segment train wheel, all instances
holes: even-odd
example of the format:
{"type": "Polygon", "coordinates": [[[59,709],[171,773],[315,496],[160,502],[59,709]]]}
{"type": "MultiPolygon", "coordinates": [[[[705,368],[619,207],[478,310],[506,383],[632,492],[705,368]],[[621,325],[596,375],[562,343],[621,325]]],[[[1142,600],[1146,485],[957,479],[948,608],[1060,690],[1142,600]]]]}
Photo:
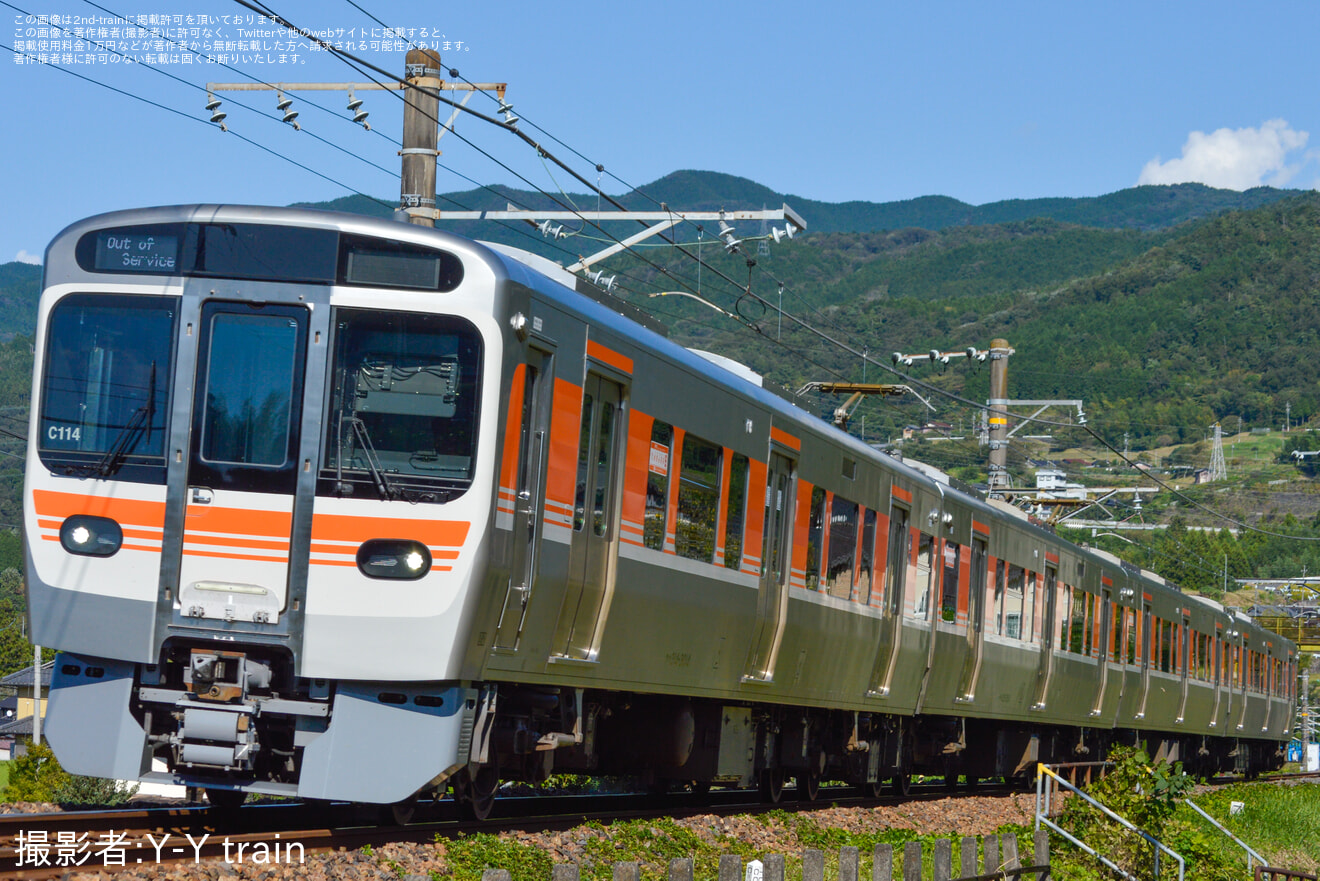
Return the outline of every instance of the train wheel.
{"type": "Polygon", "coordinates": [[[980,780],[976,775],[968,774],[966,775],[966,788],[970,791],[974,791],[978,789],[980,784],[980,780]]]}
{"type": "Polygon", "coordinates": [[[795,782],[799,801],[815,802],[819,795],[820,779],[820,771],[812,770],[795,776],[795,782]]]}
{"type": "Polygon", "coordinates": [[[947,793],[956,791],[959,775],[956,770],[950,770],[945,772],[943,779],[944,789],[947,793]]]}
{"type": "Polygon", "coordinates": [[[860,788],[863,797],[873,799],[882,798],[884,785],[883,780],[876,781],[864,783],[860,788]]]}
{"type": "Polygon", "coordinates": [[[411,822],[416,812],[418,803],[415,795],[395,803],[383,806],[380,813],[382,823],[399,826],[405,826],[411,822]]]}
{"type": "Polygon", "coordinates": [[[911,774],[907,772],[900,772],[895,774],[890,778],[892,792],[896,795],[906,797],[910,795],[911,791],[911,774]]]}
{"type": "Polygon", "coordinates": [[[785,776],[782,768],[763,769],[758,776],[758,787],[762,801],[771,804],[778,804],[782,799],[785,776]]]}
{"type": "Polygon", "coordinates": [[[695,780],[689,782],[689,788],[691,793],[699,800],[703,800],[707,799],[710,793],[712,785],[710,781],[695,780]]]}
{"type": "Polygon", "coordinates": [[[246,798],[246,793],[238,790],[211,788],[205,788],[205,792],[208,802],[217,813],[228,815],[235,814],[243,804],[246,798]]]}
{"type": "Polygon", "coordinates": [[[480,766],[475,774],[465,770],[461,775],[464,779],[461,786],[456,786],[456,795],[459,801],[462,814],[469,819],[480,821],[488,819],[493,810],[495,797],[499,784],[499,772],[494,763],[488,763],[480,766]]]}

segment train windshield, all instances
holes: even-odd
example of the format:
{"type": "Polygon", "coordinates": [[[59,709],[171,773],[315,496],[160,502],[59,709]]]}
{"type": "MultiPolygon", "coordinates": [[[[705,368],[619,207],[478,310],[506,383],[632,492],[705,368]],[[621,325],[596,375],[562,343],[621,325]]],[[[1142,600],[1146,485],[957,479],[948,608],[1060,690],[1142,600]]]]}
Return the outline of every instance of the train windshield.
{"type": "Polygon", "coordinates": [[[320,492],[327,495],[400,499],[418,502],[444,502],[461,494],[471,482],[474,462],[482,349],[479,334],[468,321],[448,316],[341,309],[336,314],[334,347],[320,492]]]}
{"type": "Polygon", "coordinates": [[[48,323],[46,365],[43,380],[38,446],[43,463],[55,471],[108,477],[125,468],[124,479],[134,479],[133,466],[153,461],[162,467],[177,302],[174,298],[77,294],[64,297],[52,310],[48,323]]]}

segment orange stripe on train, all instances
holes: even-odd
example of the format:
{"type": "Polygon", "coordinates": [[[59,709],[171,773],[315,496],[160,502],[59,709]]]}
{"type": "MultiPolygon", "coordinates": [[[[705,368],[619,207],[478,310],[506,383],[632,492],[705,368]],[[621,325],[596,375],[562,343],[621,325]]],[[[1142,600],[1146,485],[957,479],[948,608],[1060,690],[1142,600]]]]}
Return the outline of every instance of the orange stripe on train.
{"type": "Polygon", "coordinates": [[[342,541],[361,542],[374,538],[406,538],[419,541],[430,547],[459,547],[464,543],[471,527],[470,522],[454,521],[372,517],[332,514],[313,514],[312,541],[342,541]]]}
{"type": "Polygon", "coordinates": [[[268,538],[281,537],[287,539],[291,532],[292,516],[291,511],[273,511],[218,507],[189,504],[186,510],[185,531],[190,532],[204,532],[231,535],[268,538]]]}
{"type": "Polygon", "coordinates": [[[61,521],[72,515],[79,514],[108,517],[118,522],[163,528],[165,516],[165,504],[161,502],[142,501],[131,499],[100,497],[82,494],[42,490],[33,490],[34,507],[39,517],[56,518],[61,521]]]}

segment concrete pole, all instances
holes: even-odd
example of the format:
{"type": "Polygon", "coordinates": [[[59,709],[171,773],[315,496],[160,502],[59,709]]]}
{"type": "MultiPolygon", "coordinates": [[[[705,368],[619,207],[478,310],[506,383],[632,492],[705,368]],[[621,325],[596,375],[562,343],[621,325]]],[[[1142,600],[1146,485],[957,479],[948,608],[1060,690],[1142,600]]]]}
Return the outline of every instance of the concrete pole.
{"type": "Polygon", "coordinates": [[[1002,498],[1003,492],[1009,485],[1006,467],[1008,442],[1007,434],[1008,428],[1006,415],[1008,397],[1007,388],[1007,360],[1012,350],[1005,339],[994,339],[990,347],[990,407],[993,412],[988,413],[989,431],[989,468],[988,483],[989,493],[992,498],[1002,498]]]}
{"type": "Polygon", "coordinates": [[[41,669],[42,665],[41,654],[41,649],[40,645],[34,645],[34,654],[33,673],[34,679],[33,742],[33,746],[40,745],[42,738],[41,725],[42,721],[41,702],[41,669]]]}
{"type": "MultiPolygon", "coordinates": [[[[435,206],[439,100],[438,91],[442,84],[440,55],[434,51],[413,49],[406,54],[406,78],[409,84],[435,92],[431,94],[415,89],[404,90],[405,104],[403,127],[401,181],[401,207],[433,210],[435,206]]],[[[410,215],[411,224],[434,227],[434,217],[410,215]]]]}

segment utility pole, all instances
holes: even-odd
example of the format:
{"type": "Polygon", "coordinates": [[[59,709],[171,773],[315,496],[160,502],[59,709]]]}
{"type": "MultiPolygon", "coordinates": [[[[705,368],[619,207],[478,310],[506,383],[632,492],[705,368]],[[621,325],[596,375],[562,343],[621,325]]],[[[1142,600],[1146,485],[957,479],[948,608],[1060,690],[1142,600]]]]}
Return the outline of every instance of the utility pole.
{"type": "Polygon", "coordinates": [[[439,154],[438,141],[443,131],[449,129],[460,110],[476,91],[495,92],[507,122],[516,122],[504,100],[507,83],[446,83],[440,76],[443,70],[439,53],[414,49],[406,54],[405,84],[396,81],[356,83],[351,82],[207,83],[208,101],[206,109],[212,113],[211,121],[227,132],[226,114],[219,109],[222,103],[212,93],[232,91],[273,91],[277,93],[277,109],[284,114],[283,121],[300,131],[299,111],[291,109],[294,102],[284,93],[302,91],[340,91],[348,93],[347,109],[354,121],[369,130],[366,112],[357,93],[378,90],[402,91],[405,103],[401,157],[401,207],[414,225],[433,226],[437,214],[435,207],[436,160],[439,154]],[[441,91],[465,93],[446,123],[438,123],[439,95],[441,91]]]}
{"type": "Polygon", "coordinates": [[[1005,339],[994,339],[991,343],[989,357],[990,361],[989,440],[988,490],[991,498],[1003,498],[1003,493],[1009,486],[1007,467],[1007,450],[1008,446],[1007,429],[1007,359],[1013,351],[1005,339]]]}
{"type": "Polygon", "coordinates": [[[409,223],[434,228],[434,217],[436,186],[436,162],[438,154],[438,122],[441,61],[439,54],[431,50],[412,49],[406,55],[406,78],[411,88],[404,92],[405,105],[403,123],[401,187],[400,204],[402,208],[422,208],[425,212],[409,213],[409,223]]]}

